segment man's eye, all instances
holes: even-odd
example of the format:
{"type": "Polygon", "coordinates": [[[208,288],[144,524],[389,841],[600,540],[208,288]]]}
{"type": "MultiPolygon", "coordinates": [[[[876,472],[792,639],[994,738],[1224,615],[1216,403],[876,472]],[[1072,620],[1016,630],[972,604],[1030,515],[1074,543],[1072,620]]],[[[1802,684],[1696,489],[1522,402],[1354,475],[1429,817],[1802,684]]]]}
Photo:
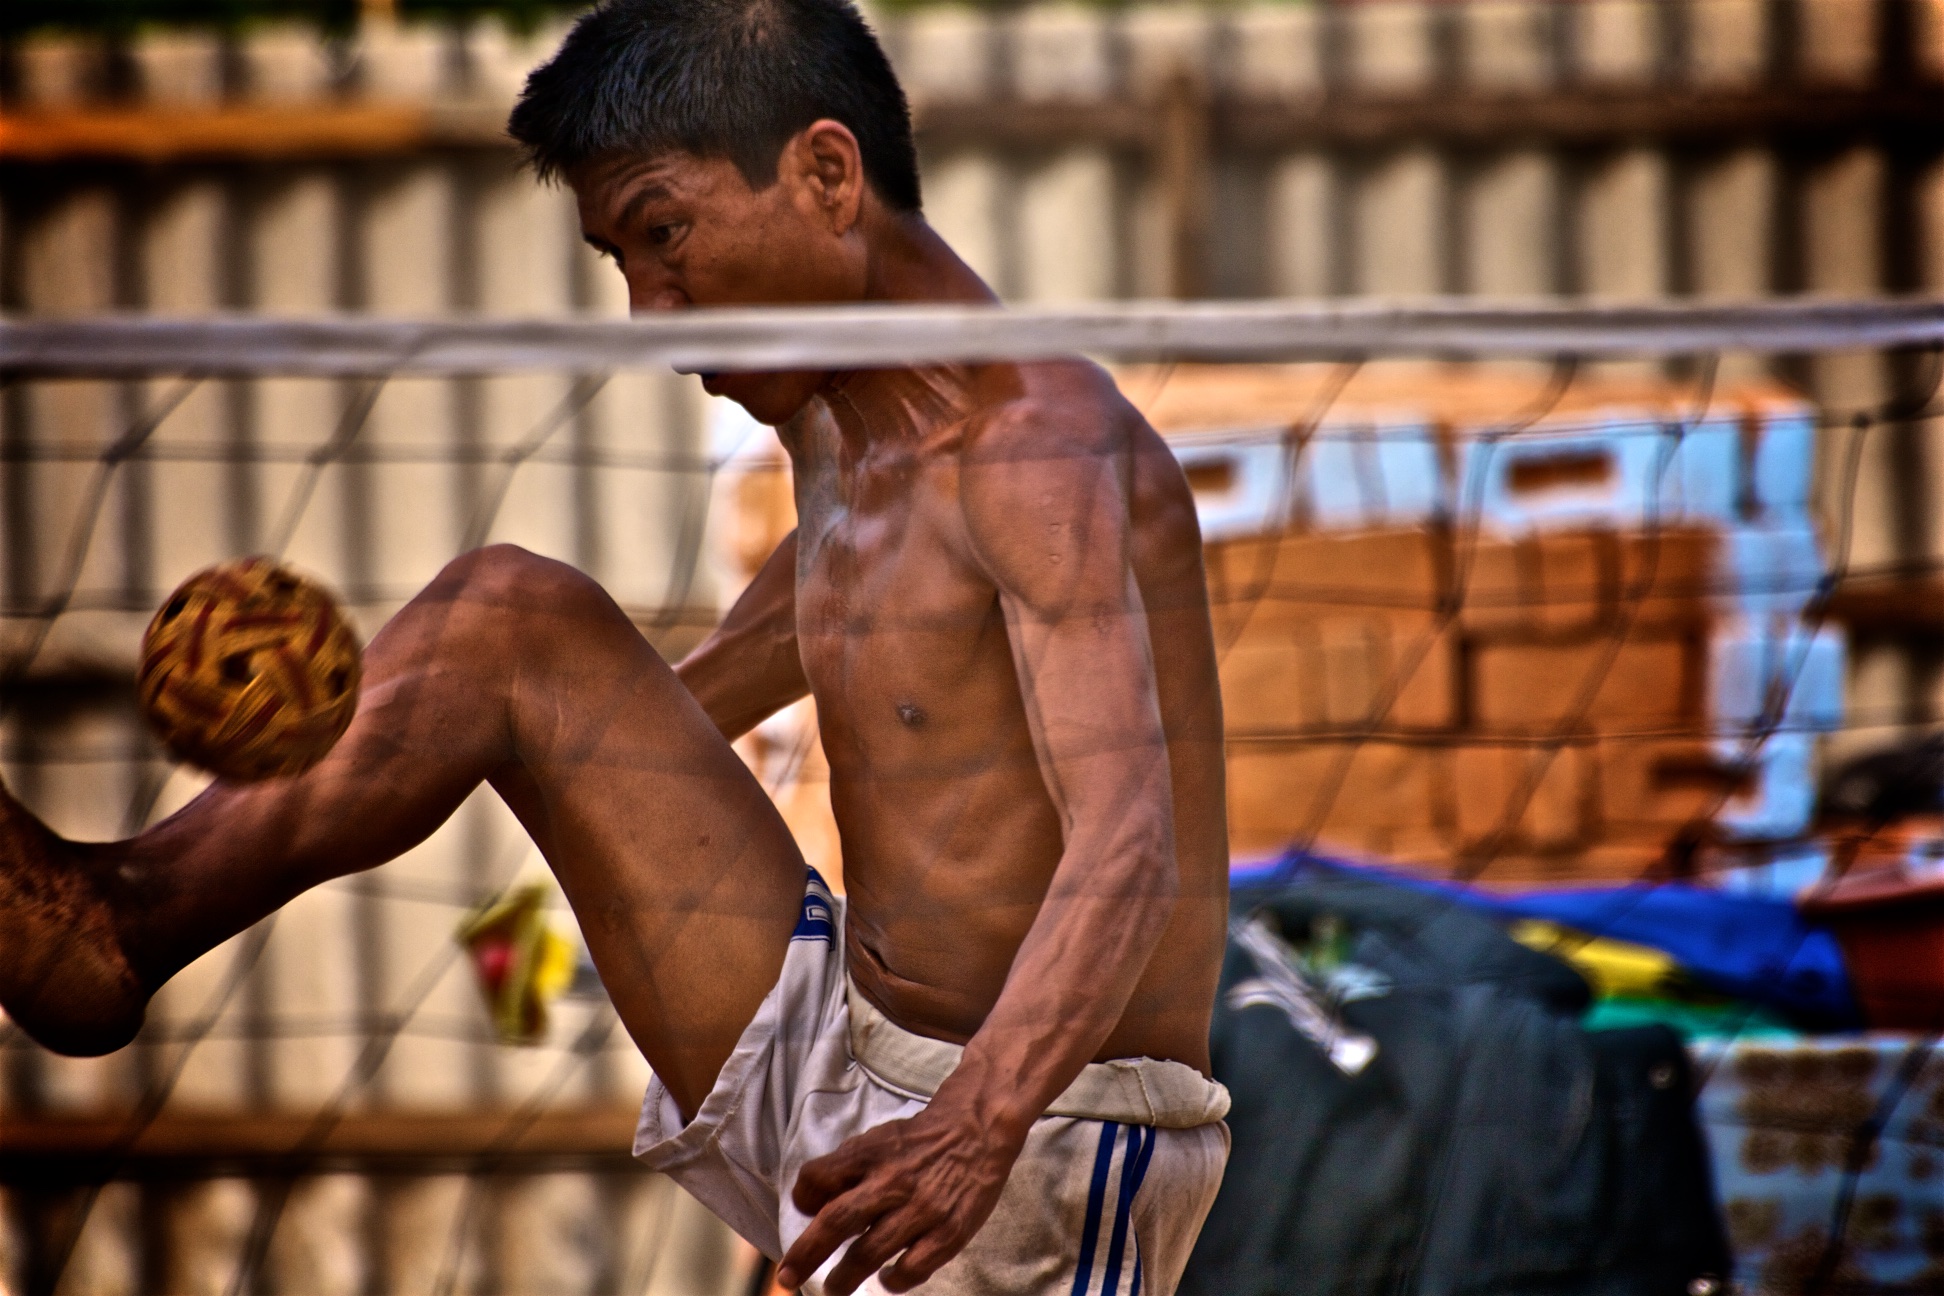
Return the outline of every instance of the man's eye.
{"type": "Polygon", "coordinates": [[[679,226],[673,223],[651,225],[646,233],[651,244],[664,245],[673,240],[679,226]]]}

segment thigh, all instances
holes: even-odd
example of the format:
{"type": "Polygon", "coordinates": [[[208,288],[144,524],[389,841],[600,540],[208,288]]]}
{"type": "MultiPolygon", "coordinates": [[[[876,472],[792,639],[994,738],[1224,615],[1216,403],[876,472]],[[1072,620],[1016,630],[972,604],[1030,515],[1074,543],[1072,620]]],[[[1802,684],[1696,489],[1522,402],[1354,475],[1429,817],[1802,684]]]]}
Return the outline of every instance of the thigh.
{"type": "Polygon", "coordinates": [[[786,826],[761,786],[675,675],[616,605],[591,582],[568,582],[553,594],[544,632],[554,647],[543,669],[514,689],[516,757],[494,771],[490,780],[540,846],[572,906],[592,958],[624,1024],[685,1114],[692,1116],[778,975],[803,901],[806,866],[786,826]]]}

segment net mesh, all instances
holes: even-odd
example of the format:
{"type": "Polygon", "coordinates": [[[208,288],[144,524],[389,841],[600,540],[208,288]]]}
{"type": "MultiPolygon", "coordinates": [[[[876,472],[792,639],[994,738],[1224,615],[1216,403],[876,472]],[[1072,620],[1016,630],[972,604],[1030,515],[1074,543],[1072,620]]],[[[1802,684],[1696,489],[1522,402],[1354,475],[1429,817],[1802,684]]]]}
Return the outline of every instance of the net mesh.
{"type": "MultiPolygon", "coordinates": [[[[1944,852],[1944,827],[1875,802],[1833,816],[1822,786],[1842,759],[1912,732],[1908,704],[1865,692],[1864,649],[1929,620],[1910,604],[1936,570],[1897,546],[1894,467],[1937,426],[1938,346],[1869,350],[1944,334],[1938,319],[1860,309],[1752,350],[1781,314],[1554,312],[1584,352],[1538,345],[1488,310],[1441,312],[1436,334],[1372,325],[1355,348],[1326,338],[1324,313],[1218,320],[1239,363],[1222,363],[1215,344],[1170,347],[1212,318],[1206,308],[1162,314],[1175,332],[1114,340],[1076,311],[1066,339],[1113,362],[1120,387],[1168,439],[1197,497],[1227,717],[1231,843],[1243,877],[1273,876],[1273,860],[1314,854],[1502,888],[1605,885],[1611,927],[1545,937],[1574,955],[1668,884],[1782,897],[1873,860],[1925,861],[1944,852]]],[[[156,821],[200,786],[167,762],[133,717],[131,678],[139,630],[170,585],[203,563],[259,551],[299,563],[341,592],[368,635],[449,557],[506,538],[574,562],[605,582],[666,656],[691,646],[794,522],[787,466],[766,431],[666,374],[570,364],[571,326],[536,353],[520,327],[463,326],[502,351],[424,372],[440,326],[367,345],[356,371],[321,378],[266,326],[235,321],[220,352],[204,340],[161,359],[137,339],[64,360],[16,330],[4,372],[5,766],[10,786],[66,832],[114,837],[156,821]]],[[[267,920],[182,974],[127,1055],[90,1063],[53,1059],[7,1026],[8,1105],[23,1112],[110,1109],[112,1132],[30,1248],[43,1281],[82,1255],[105,1189],[131,1176],[145,1130],[181,1111],[215,1106],[296,1113],[277,1174],[260,1174],[233,1221],[229,1290],[253,1290],[314,1173],[345,1164],[333,1139],[346,1121],[393,1107],[490,1109],[491,1123],[456,1163],[464,1186],[438,1210],[429,1286],[474,1285],[524,1139],[552,1112],[626,1103],[642,1067],[597,986],[584,977],[540,1049],[501,1049],[450,930],[464,913],[540,869],[530,843],[490,799],[476,796],[426,848],[267,920]]],[[[1754,1005],[1715,1003],[1693,1046],[1717,1157],[1791,1162],[1803,1181],[1780,1195],[1726,1173],[1721,1188],[1745,1273],[1768,1290],[1886,1290],[1915,1279],[1869,1259],[1897,1229],[1918,1254],[1919,1217],[1877,1218],[1932,1154],[1944,1081],[1932,1033],[1793,1039],[1750,1062],[1775,1025],[1754,1005]]],[[[815,865],[842,877],[813,708],[806,701],[772,719],[740,744],[815,865]]],[[[594,1289],[647,1290],[664,1260],[673,1205],[615,1191],[604,1198],[594,1289]]],[[[1011,349],[1039,355],[1060,338],[1058,313],[1042,313],[1011,349]]],[[[988,318],[968,311],[960,350],[1004,355],[988,318]]],[[[863,346],[837,329],[822,341],[834,359],[863,346]]],[[[914,345],[951,352],[950,321],[914,345]]],[[[736,337],[698,344],[752,363],[736,337]]],[[[761,327],[792,337],[787,313],[761,327]]]]}

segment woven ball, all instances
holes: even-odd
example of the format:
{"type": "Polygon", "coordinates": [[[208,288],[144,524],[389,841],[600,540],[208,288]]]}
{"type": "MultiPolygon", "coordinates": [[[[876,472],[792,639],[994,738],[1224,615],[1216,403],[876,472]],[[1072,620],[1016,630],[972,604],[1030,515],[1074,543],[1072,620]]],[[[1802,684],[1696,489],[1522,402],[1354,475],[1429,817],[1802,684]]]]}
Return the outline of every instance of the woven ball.
{"type": "Polygon", "coordinates": [[[192,575],[169,598],[146,629],[137,692],[150,725],[175,756],[228,780],[248,782],[303,772],[321,760],[350,724],[356,707],[361,673],[359,643],[334,600],[322,587],[265,557],[223,563],[192,575]]]}

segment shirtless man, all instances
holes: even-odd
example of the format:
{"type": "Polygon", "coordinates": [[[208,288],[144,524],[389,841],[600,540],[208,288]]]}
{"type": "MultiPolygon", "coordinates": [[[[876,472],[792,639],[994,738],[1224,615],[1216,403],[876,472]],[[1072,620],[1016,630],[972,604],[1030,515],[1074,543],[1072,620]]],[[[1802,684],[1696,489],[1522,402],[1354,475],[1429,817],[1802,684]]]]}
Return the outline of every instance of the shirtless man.
{"type": "MultiPolygon", "coordinates": [[[[217,783],[177,815],[126,843],[64,843],[0,794],[0,1001],[22,1028],[53,1049],[97,1054],[129,1041],[155,988],[192,959],[313,885],[385,862],[423,839],[483,780],[513,808],[556,874],[621,1018],[655,1071],[635,1147],[773,1257],[785,1286],[1078,1294],[1171,1291],[1222,1175],[1227,1095],[1208,1078],[1207,1032],[1225,931],[1226,855],[1220,702],[1193,500],[1168,450],[1098,368],[1080,363],[705,375],[705,385],[776,428],[793,461],[800,522],[706,643],[671,671],[600,588],[570,568],[505,546],[461,556],[373,639],[355,723],[328,758],[304,776],[246,786],[217,783]],[[830,897],[728,741],[807,692],[816,699],[844,855],[847,901],[830,897]]],[[[994,300],[922,218],[907,110],[888,63],[846,0],[614,0],[583,18],[552,63],[533,75],[511,124],[541,172],[572,185],[587,239],[617,263],[638,312],[718,304],[994,300]]]]}

